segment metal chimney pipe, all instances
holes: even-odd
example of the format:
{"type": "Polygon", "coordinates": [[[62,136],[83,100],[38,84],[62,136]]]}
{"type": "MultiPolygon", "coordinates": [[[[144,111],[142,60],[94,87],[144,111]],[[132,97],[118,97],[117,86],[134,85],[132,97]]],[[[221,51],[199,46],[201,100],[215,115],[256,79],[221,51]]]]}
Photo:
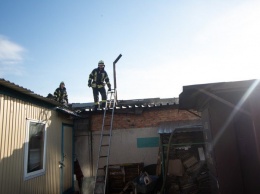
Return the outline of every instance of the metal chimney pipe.
{"type": "Polygon", "coordinates": [[[113,67],[114,81],[114,88],[115,90],[117,86],[116,83],[116,64],[118,61],[122,56],[121,54],[120,54],[113,63],[113,67]]]}
{"type": "Polygon", "coordinates": [[[116,79],[116,64],[118,61],[122,56],[121,53],[115,60],[113,63],[113,69],[114,83],[114,88],[116,92],[116,102],[117,100],[117,92],[116,88],[117,90],[116,79]]]}

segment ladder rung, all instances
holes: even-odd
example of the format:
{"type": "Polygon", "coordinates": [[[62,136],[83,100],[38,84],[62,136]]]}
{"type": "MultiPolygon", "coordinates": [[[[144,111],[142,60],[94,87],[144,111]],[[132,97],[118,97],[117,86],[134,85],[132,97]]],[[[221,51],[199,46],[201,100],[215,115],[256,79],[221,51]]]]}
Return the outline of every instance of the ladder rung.
{"type": "Polygon", "coordinates": [[[103,146],[101,147],[109,146],[109,144],[105,144],[100,146],[103,146]]]}
{"type": "Polygon", "coordinates": [[[105,156],[101,156],[98,158],[104,158],[109,156],[105,155],[107,156],[104,155],[105,156]]]}

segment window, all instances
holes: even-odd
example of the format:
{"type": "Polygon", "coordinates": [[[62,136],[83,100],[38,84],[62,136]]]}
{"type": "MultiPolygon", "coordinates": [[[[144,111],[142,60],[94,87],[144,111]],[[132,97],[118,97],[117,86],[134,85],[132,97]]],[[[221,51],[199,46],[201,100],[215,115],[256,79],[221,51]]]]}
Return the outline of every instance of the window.
{"type": "Polygon", "coordinates": [[[27,180],[34,177],[42,175],[45,173],[45,166],[46,146],[46,124],[43,122],[41,122],[33,120],[27,120],[26,135],[25,148],[24,169],[24,179],[27,180]]]}

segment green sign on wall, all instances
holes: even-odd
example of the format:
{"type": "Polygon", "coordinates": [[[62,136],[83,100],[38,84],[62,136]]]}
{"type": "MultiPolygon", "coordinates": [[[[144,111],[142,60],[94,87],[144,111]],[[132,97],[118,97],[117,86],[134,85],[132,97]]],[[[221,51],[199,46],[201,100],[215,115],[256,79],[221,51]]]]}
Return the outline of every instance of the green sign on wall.
{"type": "Polygon", "coordinates": [[[155,147],[159,147],[159,137],[148,137],[146,138],[137,138],[137,148],[144,148],[155,147]]]}

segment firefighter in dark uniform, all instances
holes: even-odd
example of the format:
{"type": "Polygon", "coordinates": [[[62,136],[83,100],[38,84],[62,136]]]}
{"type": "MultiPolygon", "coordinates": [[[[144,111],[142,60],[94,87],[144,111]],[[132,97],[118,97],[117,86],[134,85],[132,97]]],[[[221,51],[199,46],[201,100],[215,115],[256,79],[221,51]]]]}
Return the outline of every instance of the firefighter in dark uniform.
{"type": "Polygon", "coordinates": [[[108,91],[111,91],[111,86],[107,72],[104,70],[105,66],[103,61],[101,59],[98,64],[98,68],[96,68],[90,73],[88,82],[88,86],[91,87],[92,87],[93,91],[94,102],[95,106],[95,110],[98,108],[99,104],[99,93],[100,93],[102,98],[101,105],[102,108],[105,108],[105,106],[107,98],[105,87],[105,83],[106,83],[108,87],[108,91]]]}
{"type": "Polygon", "coordinates": [[[66,106],[68,105],[68,97],[67,92],[65,87],[65,83],[63,82],[61,82],[58,88],[55,90],[54,95],[54,99],[62,104],[66,106]]]}

